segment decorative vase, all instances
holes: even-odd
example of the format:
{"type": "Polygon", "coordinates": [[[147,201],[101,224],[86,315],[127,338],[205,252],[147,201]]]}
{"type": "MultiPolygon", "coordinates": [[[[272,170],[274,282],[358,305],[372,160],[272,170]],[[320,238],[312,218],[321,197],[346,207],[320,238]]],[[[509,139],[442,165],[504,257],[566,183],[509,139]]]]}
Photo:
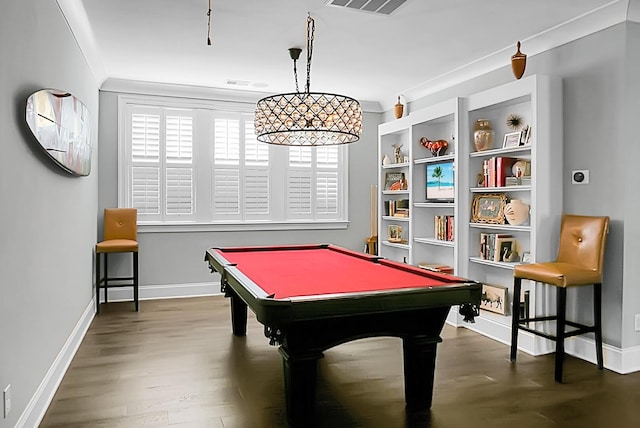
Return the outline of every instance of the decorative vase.
{"type": "Polygon", "coordinates": [[[473,129],[474,143],[476,151],[481,151],[489,149],[493,146],[494,134],[490,121],[485,119],[478,119],[474,125],[473,129]]]}
{"type": "Polygon", "coordinates": [[[528,220],[529,216],[529,211],[530,207],[522,201],[517,199],[513,199],[505,205],[504,211],[505,217],[508,223],[512,225],[522,225],[528,220]]]}
{"type": "Polygon", "coordinates": [[[516,79],[520,79],[523,75],[525,70],[526,64],[526,58],[527,58],[526,54],[521,53],[520,50],[521,44],[519,40],[517,43],[517,52],[511,57],[511,61],[513,73],[516,79]]]}
{"type": "Polygon", "coordinates": [[[394,113],[395,111],[395,117],[398,119],[402,117],[403,115],[404,106],[403,105],[400,100],[400,96],[398,96],[398,100],[395,106],[394,113]]]}
{"type": "Polygon", "coordinates": [[[386,154],[384,154],[382,160],[382,165],[386,166],[390,164],[391,163],[390,160],[389,156],[386,154]]]}

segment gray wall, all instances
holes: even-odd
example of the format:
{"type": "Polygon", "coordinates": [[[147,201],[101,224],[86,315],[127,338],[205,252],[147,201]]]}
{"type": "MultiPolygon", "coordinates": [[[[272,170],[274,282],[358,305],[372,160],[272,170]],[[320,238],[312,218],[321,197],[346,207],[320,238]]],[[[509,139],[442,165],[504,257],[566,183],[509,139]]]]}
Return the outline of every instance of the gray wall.
{"type": "MultiPolygon", "coordinates": [[[[0,20],[0,89],[3,95],[0,105],[2,164],[0,171],[0,287],[0,389],[11,383],[13,408],[7,419],[0,419],[0,428],[14,427],[92,299],[93,248],[98,235],[97,222],[103,207],[116,205],[116,110],[114,94],[99,94],[94,80],[55,2],[29,0],[4,0],[0,20]],[[99,143],[93,157],[93,171],[89,177],[74,178],[61,171],[38,150],[24,122],[24,105],[27,95],[40,88],[66,89],[82,99],[94,116],[101,119],[99,143]]],[[[640,24],[625,23],[528,59],[527,74],[540,73],[563,77],[564,115],[564,169],[589,168],[592,184],[583,187],[571,185],[568,173],[563,179],[565,211],[589,214],[609,214],[612,218],[605,278],[605,343],[625,349],[640,345],[640,333],[632,331],[634,314],[640,311],[640,288],[637,283],[640,254],[640,224],[635,217],[640,207],[635,166],[640,150],[634,124],[640,114],[640,58],[640,24]]],[[[185,283],[211,280],[202,258],[204,248],[217,244],[329,241],[360,250],[368,233],[369,185],[376,181],[376,125],[380,115],[366,113],[364,138],[350,148],[350,227],[345,231],[275,233],[152,233],[141,235],[141,259],[143,284],[185,283]]],[[[508,66],[409,105],[412,110],[452,96],[464,96],[514,79],[508,66]]],[[[577,308],[588,319],[587,308],[577,308]]],[[[94,135],[98,135],[96,120],[94,135]]]]}
{"type": "MultiPolygon", "coordinates": [[[[213,282],[214,278],[203,260],[206,249],[215,246],[238,245],[263,245],[294,243],[311,243],[328,242],[355,250],[362,250],[369,233],[369,187],[377,182],[377,127],[381,115],[376,113],[364,113],[363,122],[363,135],[359,141],[349,145],[349,225],[347,229],[335,230],[314,230],[227,232],[171,232],[167,233],[155,232],[140,233],[138,238],[140,247],[139,257],[141,286],[198,283],[213,282]]],[[[100,91],[100,146],[99,209],[117,206],[117,92],[100,91]]],[[[121,263],[129,265],[130,261],[122,259],[121,263]]]]}
{"type": "Polygon", "coordinates": [[[42,88],[55,88],[71,92],[85,103],[94,118],[93,137],[97,137],[98,109],[98,88],[55,2],[31,0],[3,0],[0,18],[0,122],[1,137],[0,197],[2,208],[0,212],[0,390],[11,384],[12,410],[7,419],[0,418],[0,428],[14,427],[85,310],[92,300],[92,262],[97,230],[96,221],[98,190],[97,151],[93,155],[93,172],[87,177],[73,177],[55,165],[41,151],[25,123],[25,102],[30,94],[42,88]]]}
{"type": "MultiPolygon", "coordinates": [[[[640,139],[638,131],[635,127],[640,116],[640,58],[640,23],[626,23],[627,36],[624,56],[624,102],[619,121],[622,127],[621,132],[622,145],[624,149],[616,158],[617,165],[621,165],[623,171],[617,186],[624,190],[616,194],[620,200],[625,217],[623,250],[625,254],[622,258],[623,268],[623,288],[621,296],[622,302],[622,339],[621,343],[624,348],[640,345],[640,333],[634,331],[635,315],[640,313],[640,287],[638,283],[640,272],[640,222],[637,215],[640,211],[640,198],[638,172],[638,161],[640,157],[640,139]]],[[[608,164],[610,169],[616,169],[615,165],[608,164]]]]}
{"type": "MultiPolygon", "coordinates": [[[[608,240],[603,295],[603,334],[605,343],[617,347],[630,347],[640,345],[640,333],[634,331],[634,314],[640,312],[640,289],[637,285],[638,267],[633,265],[640,259],[639,224],[635,216],[640,208],[637,188],[636,163],[640,153],[634,122],[640,115],[640,85],[637,77],[640,73],[640,61],[637,54],[640,50],[640,24],[626,22],[532,57],[528,57],[525,75],[542,74],[561,77],[563,85],[563,112],[564,146],[557,149],[563,151],[564,173],[562,184],[564,197],[563,212],[587,215],[608,215],[611,219],[610,235],[608,240]],[[590,185],[572,185],[570,172],[576,169],[590,169],[590,185]]],[[[515,80],[507,57],[505,67],[415,101],[409,104],[410,112],[455,96],[462,97],[515,80]]],[[[569,296],[573,316],[582,321],[591,321],[591,288],[569,296]]],[[[384,120],[392,120],[392,111],[387,111],[384,120]]]]}

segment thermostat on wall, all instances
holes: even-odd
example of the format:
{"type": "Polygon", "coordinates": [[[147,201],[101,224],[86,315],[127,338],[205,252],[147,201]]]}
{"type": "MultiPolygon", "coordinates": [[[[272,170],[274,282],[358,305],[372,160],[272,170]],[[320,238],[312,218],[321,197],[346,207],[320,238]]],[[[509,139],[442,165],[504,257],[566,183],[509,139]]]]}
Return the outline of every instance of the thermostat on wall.
{"type": "Polygon", "coordinates": [[[573,169],[571,179],[572,177],[572,184],[588,184],[589,182],[589,170],[574,170],[573,169]]]}

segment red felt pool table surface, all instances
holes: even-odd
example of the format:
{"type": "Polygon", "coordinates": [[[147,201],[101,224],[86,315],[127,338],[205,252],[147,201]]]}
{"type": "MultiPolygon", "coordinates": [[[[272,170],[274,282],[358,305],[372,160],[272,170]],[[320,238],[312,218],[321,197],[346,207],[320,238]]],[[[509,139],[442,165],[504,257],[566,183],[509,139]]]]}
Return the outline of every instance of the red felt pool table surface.
{"type": "Polygon", "coordinates": [[[272,248],[261,252],[249,247],[245,252],[241,248],[221,249],[214,249],[229,262],[237,265],[244,275],[275,299],[345,293],[371,292],[405,288],[437,287],[465,281],[454,276],[433,272],[403,264],[373,257],[331,246],[320,248],[316,247],[295,250],[272,248]]]}

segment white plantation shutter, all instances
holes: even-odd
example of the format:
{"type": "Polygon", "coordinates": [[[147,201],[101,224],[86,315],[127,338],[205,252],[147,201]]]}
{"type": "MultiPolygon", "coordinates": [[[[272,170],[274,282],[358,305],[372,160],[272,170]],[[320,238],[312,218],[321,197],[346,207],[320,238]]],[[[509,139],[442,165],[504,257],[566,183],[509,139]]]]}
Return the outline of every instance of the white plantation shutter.
{"type": "Polygon", "coordinates": [[[216,118],[214,122],[214,162],[218,165],[238,165],[240,157],[240,125],[239,120],[230,119],[216,118]]]}
{"type": "Polygon", "coordinates": [[[193,214],[193,175],[192,168],[166,168],[166,215],[189,215],[193,214]]]}
{"type": "Polygon", "coordinates": [[[132,167],[131,174],[132,200],[131,207],[137,208],[139,216],[155,216],[160,215],[160,171],[159,167],[132,167]]]}
{"type": "Polygon", "coordinates": [[[130,119],[130,127],[128,135],[131,142],[130,161],[132,165],[130,179],[130,206],[137,209],[141,218],[159,219],[161,215],[160,174],[161,119],[161,108],[141,108],[131,114],[130,119]]]}
{"type": "Polygon", "coordinates": [[[316,163],[318,168],[324,168],[337,169],[339,160],[339,148],[335,146],[322,146],[318,147],[316,153],[317,159],[316,163]]]}
{"type": "Polygon", "coordinates": [[[347,148],[342,146],[314,147],[278,147],[256,141],[253,106],[236,103],[127,95],[119,95],[119,132],[119,205],[138,208],[138,220],[151,226],[164,225],[192,224],[196,229],[205,224],[220,224],[223,229],[229,225],[264,224],[279,229],[307,222],[331,223],[343,228],[347,219],[346,194],[348,177],[346,172],[347,148]]]}
{"type": "Polygon", "coordinates": [[[193,111],[167,110],[165,121],[165,198],[164,207],[166,216],[176,216],[183,220],[187,219],[194,214],[193,170],[191,166],[193,162],[193,111]]]}
{"type": "Polygon", "coordinates": [[[193,121],[192,117],[185,116],[167,115],[166,122],[166,158],[167,162],[175,162],[192,163],[193,139],[193,121]]]}
{"type": "Polygon", "coordinates": [[[294,146],[289,148],[289,167],[311,167],[312,163],[312,156],[313,152],[311,147],[306,147],[294,146]]]}
{"type": "Polygon", "coordinates": [[[171,109],[160,107],[138,106],[130,106],[128,137],[130,141],[130,197],[129,206],[137,208],[140,220],[167,220],[167,216],[181,220],[187,219],[194,214],[193,167],[193,112],[187,109],[171,109]]]}
{"type": "Polygon", "coordinates": [[[263,218],[270,213],[270,208],[269,204],[270,198],[270,184],[269,171],[264,169],[246,169],[244,176],[244,187],[243,208],[246,218],[263,218]]]}
{"type": "Polygon", "coordinates": [[[238,218],[240,214],[240,206],[239,202],[240,188],[239,171],[236,169],[215,169],[213,175],[213,212],[215,217],[220,217],[228,219],[238,218]]]}
{"type": "Polygon", "coordinates": [[[318,172],[316,180],[316,213],[318,217],[331,217],[336,215],[339,213],[338,208],[338,176],[337,172],[318,172]]]}
{"type": "Polygon", "coordinates": [[[269,145],[264,143],[258,142],[255,133],[253,119],[251,118],[245,118],[245,130],[244,128],[245,135],[244,139],[245,157],[244,155],[246,165],[257,166],[268,166],[269,156],[269,145]]]}
{"type": "Polygon", "coordinates": [[[159,162],[160,134],[160,114],[133,114],[131,117],[131,137],[132,157],[133,161],[148,162],[159,162]]]}
{"type": "Polygon", "coordinates": [[[287,189],[288,199],[288,210],[292,218],[309,218],[312,213],[312,186],[311,171],[301,171],[291,170],[288,175],[288,185],[287,189]]]}

